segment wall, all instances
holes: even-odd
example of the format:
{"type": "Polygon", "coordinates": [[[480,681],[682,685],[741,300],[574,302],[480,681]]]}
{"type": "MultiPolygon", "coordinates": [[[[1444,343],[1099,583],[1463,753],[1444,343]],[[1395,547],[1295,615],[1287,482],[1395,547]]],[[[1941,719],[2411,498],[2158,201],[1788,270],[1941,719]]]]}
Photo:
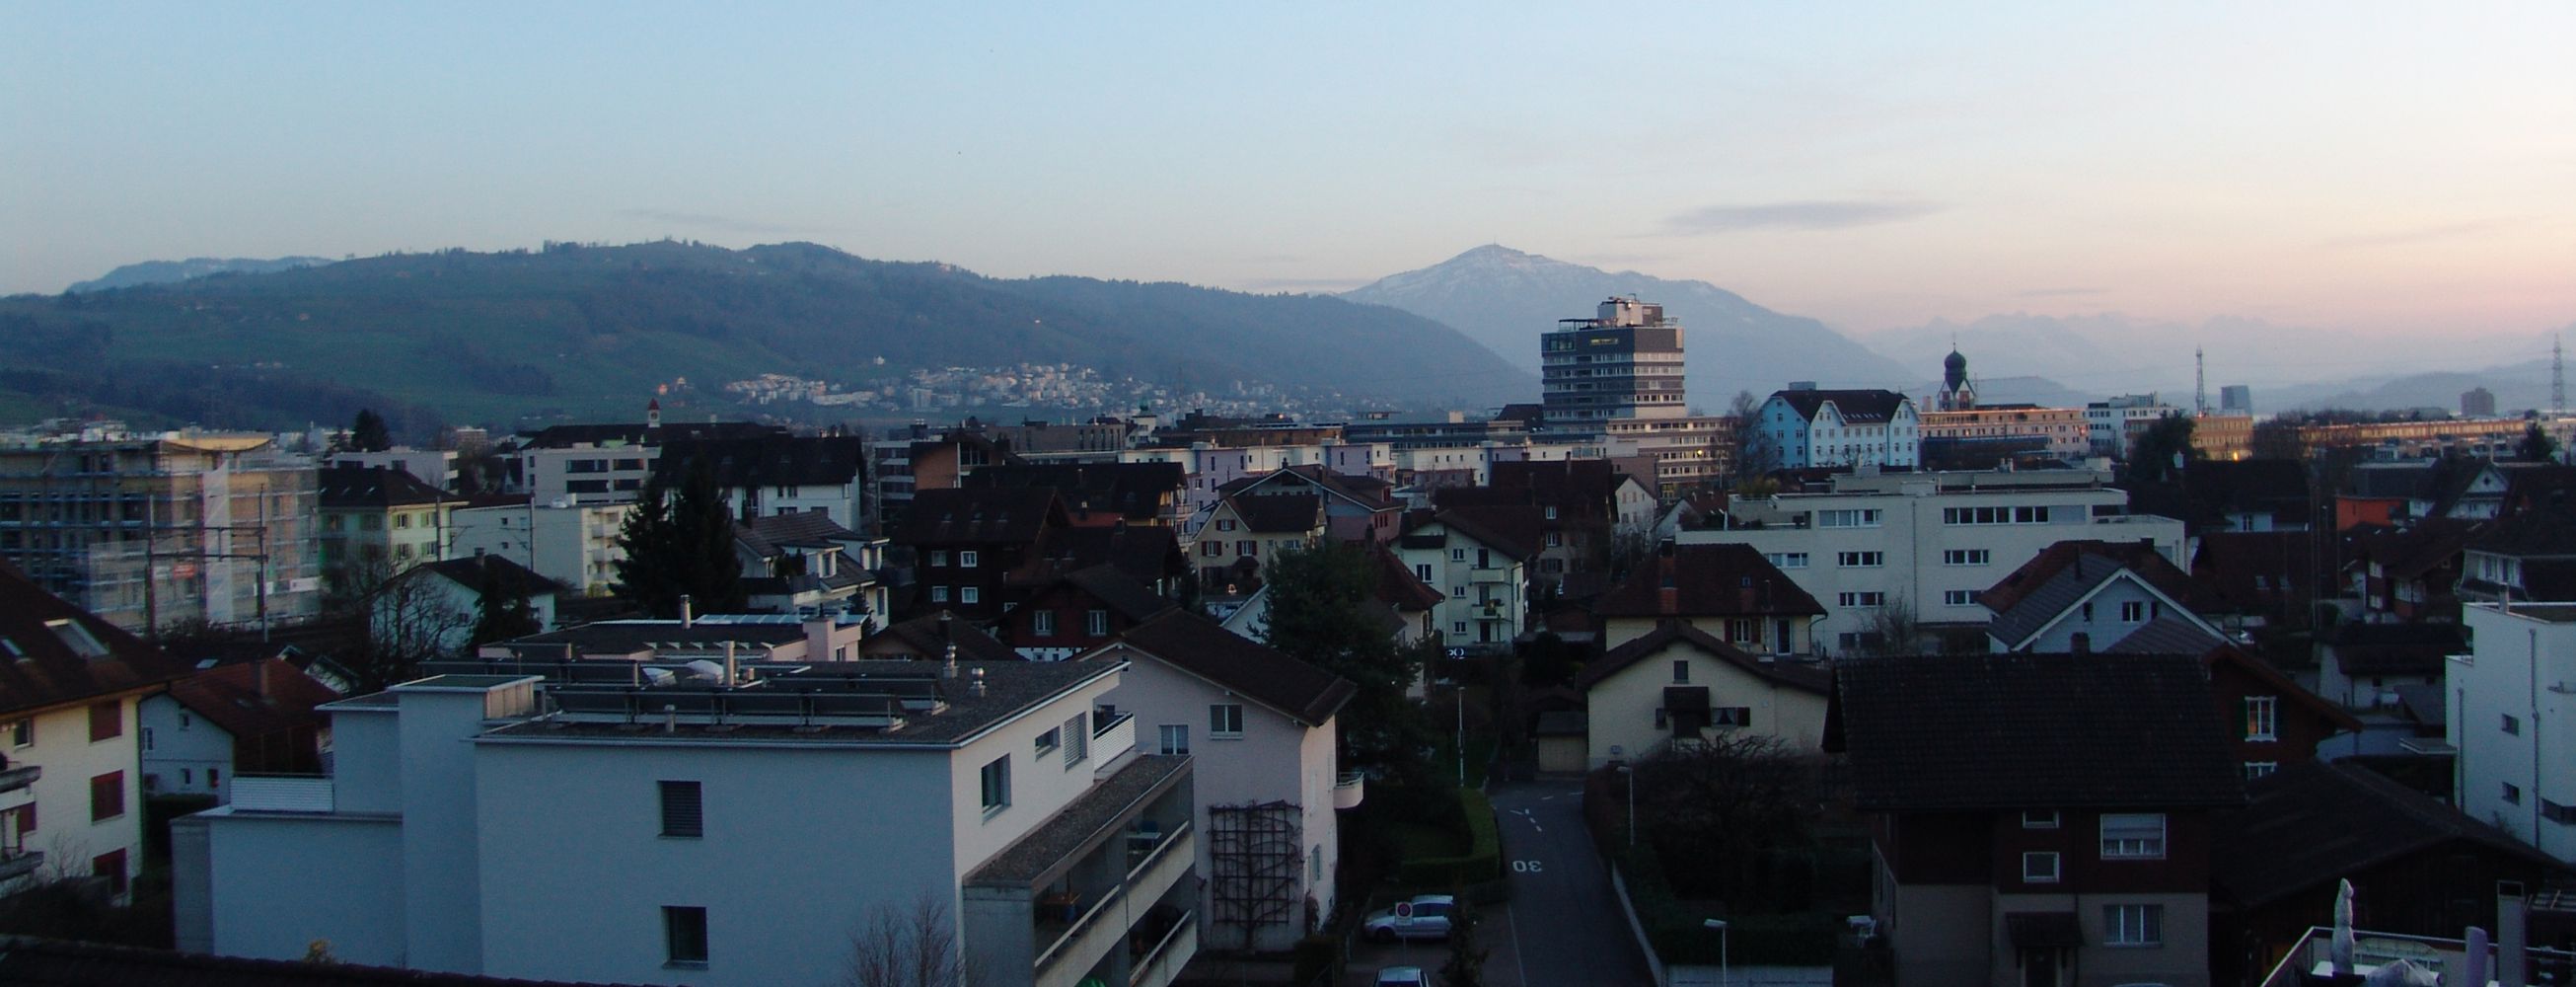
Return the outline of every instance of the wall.
{"type": "Polygon", "coordinates": [[[139,714],[142,727],[152,741],[141,755],[147,790],[155,794],[211,794],[220,802],[226,801],[234,768],[234,742],[230,734],[185,707],[165,693],[141,700],[139,714]]]}
{"type": "MultiPolygon", "coordinates": [[[[26,848],[47,854],[34,877],[79,877],[92,875],[95,858],[119,850],[125,851],[127,875],[139,874],[142,866],[141,828],[143,816],[137,725],[138,699],[131,695],[100,700],[117,704],[122,726],[116,738],[90,741],[88,704],[35,714],[33,744],[4,749],[12,765],[39,765],[43,771],[31,787],[37,818],[37,830],[26,838],[26,848]],[[91,779],[111,772],[122,772],[123,814],[93,822],[91,779]]],[[[0,745],[9,744],[9,734],[0,731],[0,745]]],[[[0,730],[17,718],[0,721],[0,730]]]]}
{"type": "Polygon", "coordinates": [[[289,960],[303,959],[315,941],[327,942],[330,955],[346,963],[401,966],[419,960],[406,950],[402,819],[388,815],[297,816],[238,813],[223,807],[191,818],[211,821],[206,882],[214,952],[220,955],[289,960]]]}
{"type": "MultiPolygon", "coordinates": [[[[1820,751],[1827,702],[1823,695],[1776,684],[1690,645],[1676,642],[1592,686],[1585,695],[1589,727],[1589,766],[1596,769],[1615,759],[1635,760],[1664,745],[1672,736],[1669,729],[1656,729],[1654,711],[1663,705],[1663,689],[1671,685],[1708,686],[1712,707],[1751,707],[1749,732],[1781,738],[1798,751],[1820,751]],[[1690,682],[1674,683],[1672,673],[1673,661],[1689,661],[1690,682]],[[1623,753],[1613,756],[1610,747],[1621,746],[1623,753]]],[[[1711,736],[1726,732],[1712,727],[1711,736]]]]}
{"type": "Polygon", "coordinates": [[[2166,606],[2132,576],[2115,576],[2085,601],[2090,604],[2090,616],[2080,607],[2037,634],[2031,644],[2018,649],[2040,653],[2064,653],[2072,651],[2075,634],[2086,634],[2090,650],[2099,651],[2107,649],[2162,614],[2166,606]],[[2122,619],[2129,604],[2137,604],[2139,616],[2134,620],[2122,619]]]}
{"type": "Polygon", "coordinates": [[[2576,862],[2576,826],[2544,819],[2542,801],[2576,807],[2576,772],[2542,766],[2576,762],[2576,733],[2564,725],[2576,709],[2576,625],[2576,609],[2524,606],[2509,614],[2488,603],[2463,606],[2463,619],[2475,643],[2468,659],[2445,661],[2450,704],[2445,731],[2459,751],[2456,763],[2458,804],[2467,815],[2493,823],[2559,860],[2576,862]],[[2503,797],[2506,784],[2520,789],[2518,803],[2503,797]],[[2514,718],[2518,733],[2504,730],[2507,716],[2514,718]]]}

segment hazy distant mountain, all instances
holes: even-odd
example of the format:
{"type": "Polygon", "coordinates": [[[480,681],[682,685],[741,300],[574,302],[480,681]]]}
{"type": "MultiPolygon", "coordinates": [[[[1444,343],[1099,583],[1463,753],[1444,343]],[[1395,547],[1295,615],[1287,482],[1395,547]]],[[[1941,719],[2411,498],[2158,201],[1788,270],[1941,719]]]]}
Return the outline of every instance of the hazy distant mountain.
{"type": "Polygon", "coordinates": [[[2014,313],[1991,315],[1964,323],[1936,320],[1924,325],[1870,333],[1864,341],[1879,352],[1913,367],[1941,359],[1955,345],[1968,358],[1972,377],[2040,376],[2095,395],[2155,391],[2176,404],[2190,403],[2195,385],[2194,348],[2205,350],[2209,401],[2216,404],[2222,384],[2251,384],[2258,412],[2282,408],[2291,392],[2310,397],[2353,391],[2360,382],[2437,368],[2463,370],[2548,353],[2546,336],[2498,335],[2442,338],[2436,347],[2417,341],[2366,338],[2345,330],[2277,325],[2254,319],[2214,318],[2197,324],[2143,320],[2110,313],[2064,317],[2014,313]]]}
{"type": "Polygon", "coordinates": [[[1236,383],[1273,385],[1325,401],[1338,391],[1352,406],[1471,407],[1534,397],[1537,381],[1449,328],[1412,314],[1323,296],[1246,294],[1181,285],[1060,277],[996,280],[943,264],[875,262],[807,243],[733,250],[667,241],[616,247],[557,246],[538,252],[404,254],[86,294],[0,298],[0,337],[17,345],[0,370],[0,397],[55,409],[79,401],[237,427],[274,427],[346,420],[358,402],[383,401],[454,422],[507,423],[520,415],[632,414],[658,386],[686,378],[707,413],[739,414],[719,397],[721,383],[774,372],[848,384],[900,375],[913,368],[1062,362],[1165,385],[1225,394],[1236,383]]]}
{"type": "Polygon", "coordinates": [[[2545,359],[2470,371],[2443,371],[2283,388],[2267,403],[2263,394],[2256,394],[2258,411],[2267,413],[2285,410],[2337,408],[2364,410],[2388,410],[2418,408],[2446,408],[2457,412],[2461,393],[2483,386],[2495,396],[2498,413],[2515,415],[2525,410],[2547,408],[2550,403],[2550,363],[2545,359]]]}
{"type": "Polygon", "coordinates": [[[174,283],[219,274],[261,274],[333,263],[326,258],[294,256],[271,259],[237,258],[192,258],[181,261],[149,261],[119,266],[100,278],[76,283],[65,289],[70,292],[87,292],[152,284],[174,283]]]}
{"type": "MultiPolygon", "coordinates": [[[[1685,327],[1686,373],[1691,403],[1719,414],[1739,389],[1764,396],[1794,380],[1815,380],[1827,386],[1904,387],[1927,371],[1898,365],[1812,319],[1776,313],[1706,282],[1668,280],[1631,271],[1614,273],[1489,244],[1470,250],[1435,266],[1393,275],[1340,296],[1346,299],[1397,308],[1448,324],[1516,365],[1535,372],[1539,365],[1539,338],[1562,318],[1592,318],[1599,301],[1618,294],[1660,304],[1685,327]]],[[[1938,375],[1937,358],[1927,373],[1938,375]]]]}

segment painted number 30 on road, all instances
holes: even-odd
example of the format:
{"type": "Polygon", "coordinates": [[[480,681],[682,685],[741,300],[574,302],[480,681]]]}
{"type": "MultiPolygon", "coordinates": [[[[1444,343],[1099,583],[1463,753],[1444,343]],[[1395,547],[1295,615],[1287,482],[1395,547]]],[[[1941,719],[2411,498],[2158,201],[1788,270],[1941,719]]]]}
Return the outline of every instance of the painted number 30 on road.
{"type": "Polygon", "coordinates": [[[1538,873],[1542,871],[1542,862],[1535,860],[1514,860],[1511,865],[1513,870],[1518,873],[1538,873]]]}

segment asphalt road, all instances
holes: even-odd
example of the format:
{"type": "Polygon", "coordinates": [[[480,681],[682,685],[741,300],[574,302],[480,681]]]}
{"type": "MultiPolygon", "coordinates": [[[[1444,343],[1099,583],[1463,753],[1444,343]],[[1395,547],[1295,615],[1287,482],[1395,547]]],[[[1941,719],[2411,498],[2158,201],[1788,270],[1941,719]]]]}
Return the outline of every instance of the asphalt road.
{"type": "Polygon", "coordinates": [[[1647,987],[1653,982],[1612,890],[1607,869],[1594,852],[1581,819],[1579,782],[1499,782],[1491,789],[1512,891],[1507,917],[1513,949],[1508,957],[1500,949],[1488,960],[1488,982],[1513,982],[1529,987],[1647,987]]]}

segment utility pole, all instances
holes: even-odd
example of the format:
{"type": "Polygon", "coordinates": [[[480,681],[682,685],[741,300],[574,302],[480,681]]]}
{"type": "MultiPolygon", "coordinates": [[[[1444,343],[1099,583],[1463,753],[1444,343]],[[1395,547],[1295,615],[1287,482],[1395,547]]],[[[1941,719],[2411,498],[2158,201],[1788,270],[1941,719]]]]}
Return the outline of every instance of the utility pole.
{"type": "Polygon", "coordinates": [[[2208,415],[2208,407],[2205,380],[2205,352],[2201,347],[2195,346],[2195,414],[2204,417],[2208,415]]]}
{"type": "Polygon", "coordinates": [[[2553,333],[2552,360],[2551,408],[2554,414],[2563,414],[2566,410],[2566,393],[2562,341],[2553,333]]]}

